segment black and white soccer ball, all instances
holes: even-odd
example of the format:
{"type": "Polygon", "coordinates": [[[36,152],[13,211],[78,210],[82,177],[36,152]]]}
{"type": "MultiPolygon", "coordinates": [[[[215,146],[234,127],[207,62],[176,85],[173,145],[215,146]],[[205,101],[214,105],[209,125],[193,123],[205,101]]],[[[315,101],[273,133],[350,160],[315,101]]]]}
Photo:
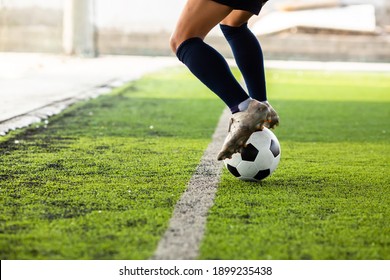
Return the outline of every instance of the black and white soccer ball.
{"type": "Polygon", "coordinates": [[[269,128],[265,128],[261,131],[257,131],[252,134],[246,143],[247,145],[242,152],[233,154],[232,159],[224,159],[224,164],[231,174],[240,179],[246,181],[260,181],[271,175],[275,170],[280,162],[281,154],[281,148],[278,140],[274,133],[269,128]]]}

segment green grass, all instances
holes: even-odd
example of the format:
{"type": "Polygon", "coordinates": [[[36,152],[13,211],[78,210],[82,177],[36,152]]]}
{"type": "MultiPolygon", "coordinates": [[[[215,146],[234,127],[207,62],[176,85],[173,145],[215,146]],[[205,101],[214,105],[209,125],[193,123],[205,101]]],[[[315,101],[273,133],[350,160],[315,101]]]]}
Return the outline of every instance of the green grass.
{"type": "MultiPolygon", "coordinates": [[[[184,190],[210,140],[224,105],[184,69],[179,68],[150,75],[102,97],[75,105],[45,124],[14,132],[0,139],[0,259],[146,259],[150,258],[167,226],[175,204],[184,190]]],[[[275,130],[282,147],[282,160],[274,174],[261,183],[242,182],[224,171],[215,202],[210,211],[205,237],[201,245],[200,259],[390,259],[390,179],[388,174],[390,145],[390,74],[309,72],[291,71],[267,71],[270,100],[281,116],[281,125],[275,130]]]]}
{"type": "Polygon", "coordinates": [[[215,203],[210,212],[206,235],[201,248],[201,259],[390,259],[390,178],[389,173],[390,137],[390,76],[386,74],[357,74],[285,71],[268,71],[269,94],[273,105],[280,113],[281,125],[275,130],[282,147],[282,157],[279,167],[271,177],[259,184],[238,182],[225,170],[218,191],[215,203]]]}
{"type": "Polygon", "coordinates": [[[1,194],[0,229],[0,259],[147,259],[153,254],[159,240],[166,228],[176,202],[185,188],[209,142],[224,105],[188,73],[179,69],[150,75],[106,96],[74,106],[62,114],[51,119],[46,128],[44,123],[38,127],[16,132],[0,140],[0,190],[1,194]]]}

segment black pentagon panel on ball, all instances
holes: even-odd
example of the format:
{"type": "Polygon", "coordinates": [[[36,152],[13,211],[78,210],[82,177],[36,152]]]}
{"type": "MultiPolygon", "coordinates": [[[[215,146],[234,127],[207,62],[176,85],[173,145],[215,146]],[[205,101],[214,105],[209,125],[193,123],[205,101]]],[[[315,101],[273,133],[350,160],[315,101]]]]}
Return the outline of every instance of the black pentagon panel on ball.
{"type": "Polygon", "coordinates": [[[277,157],[280,153],[280,150],[279,146],[275,141],[271,139],[270,149],[272,153],[275,156],[273,157],[277,157]]]}
{"type": "Polygon", "coordinates": [[[241,155],[242,160],[247,161],[249,161],[254,162],[259,152],[257,148],[251,144],[249,144],[242,150],[241,155]]]}
{"type": "Polygon", "coordinates": [[[267,177],[271,174],[270,169],[265,169],[267,170],[262,170],[257,173],[254,177],[254,179],[259,180],[261,180],[267,177]]]}
{"type": "Polygon", "coordinates": [[[236,177],[240,177],[241,176],[238,171],[235,167],[228,164],[227,165],[228,170],[232,173],[230,174],[232,174],[236,177]]]}

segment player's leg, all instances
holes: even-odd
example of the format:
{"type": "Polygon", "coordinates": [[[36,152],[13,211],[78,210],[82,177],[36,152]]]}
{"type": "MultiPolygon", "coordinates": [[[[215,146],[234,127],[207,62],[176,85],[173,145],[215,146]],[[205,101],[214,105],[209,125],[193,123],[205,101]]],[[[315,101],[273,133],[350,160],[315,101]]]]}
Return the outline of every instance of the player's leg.
{"type": "Polygon", "coordinates": [[[214,26],[215,26],[232,11],[232,8],[215,2],[211,0],[188,0],[179,19],[175,30],[171,38],[171,47],[178,57],[190,70],[195,76],[222,99],[233,112],[239,111],[239,105],[247,100],[249,96],[234,77],[226,61],[221,54],[203,41],[205,37],[214,26]]]}
{"type": "Polygon", "coordinates": [[[259,41],[247,26],[247,22],[253,14],[249,12],[240,10],[236,10],[231,13],[221,22],[220,26],[223,33],[232,49],[235,60],[243,76],[248,89],[249,95],[254,99],[264,102],[269,105],[271,111],[270,116],[270,123],[267,124],[268,127],[273,127],[279,123],[279,118],[277,114],[267,101],[266,82],[265,77],[263,53],[259,41]]]}
{"type": "Polygon", "coordinates": [[[197,77],[226,103],[234,114],[228,136],[220,153],[217,159],[223,159],[240,150],[245,144],[250,135],[256,130],[261,129],[269,113],[267,105],[256,100],[250,100],[248,95],[234,77],[225,59],[213,48],[202,41],[210,30],[232,12],[232,8],[215,2],[211,0],[188,0],[176,27],[171,39],[171,47],[178,57],[190,70],[197,77]]]}
{"type": "Polygon", "coordinates": [[[247,22],[254,15],[248,11],[235,10],[230,14],[221,22],[220,27],[232,50],[234,57],[247,85],[248,91],[251,97],[260,101],[267,101],[266,90],[266,86],[264,70],[263,53],[260,44],[258,40],[248,27],[247,22]]]}
{"type": "Polygon", "coordinates": [[[211,0],[187,0],[185,5],[178,20],[174,31],[171,37],[170,44],[173,52],[175,53],[181,43],[190,38],[197,37],[204,39],[210,31],[213,28],[228,15],[232,12],[232,8],[217,3],[211,0]]]}

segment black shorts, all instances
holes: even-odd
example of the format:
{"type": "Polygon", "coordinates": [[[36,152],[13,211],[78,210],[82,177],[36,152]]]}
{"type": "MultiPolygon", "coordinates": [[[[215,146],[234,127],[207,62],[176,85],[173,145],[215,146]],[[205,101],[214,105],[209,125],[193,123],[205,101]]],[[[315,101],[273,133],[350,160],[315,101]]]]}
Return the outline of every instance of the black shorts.
{"type": "Polygon", "coordinates": [[[254,14],[258,15],[262,7],[268,0],[211,0],[213,1],[230,7],[237,10],[242,10],[250,12],[254,14]]]}

